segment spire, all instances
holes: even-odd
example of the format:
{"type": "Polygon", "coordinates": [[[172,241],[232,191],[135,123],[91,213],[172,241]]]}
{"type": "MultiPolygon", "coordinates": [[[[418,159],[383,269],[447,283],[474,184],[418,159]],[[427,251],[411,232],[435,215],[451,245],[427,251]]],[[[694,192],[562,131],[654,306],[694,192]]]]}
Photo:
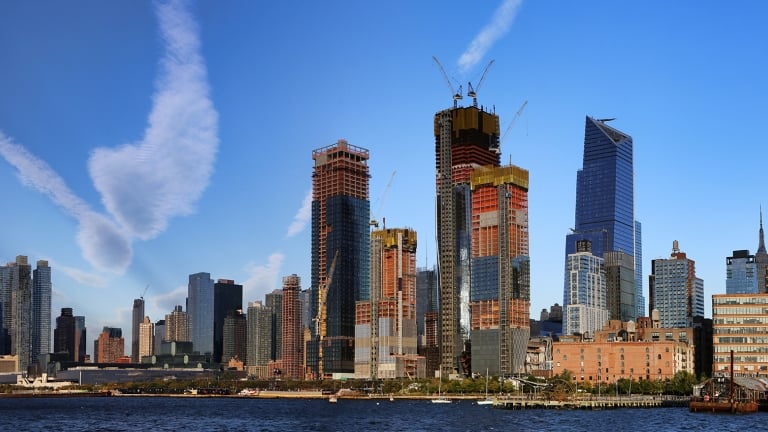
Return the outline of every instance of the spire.
{"type": "Polygon", "coordinates": [[[759,244],[758,248],[757,253],[764,253],[762,254],[768,253],[766,250],[764,238],[764,233],[762,221],[762,206],[760,206],[760,219],[759,240],[759,244]]]}

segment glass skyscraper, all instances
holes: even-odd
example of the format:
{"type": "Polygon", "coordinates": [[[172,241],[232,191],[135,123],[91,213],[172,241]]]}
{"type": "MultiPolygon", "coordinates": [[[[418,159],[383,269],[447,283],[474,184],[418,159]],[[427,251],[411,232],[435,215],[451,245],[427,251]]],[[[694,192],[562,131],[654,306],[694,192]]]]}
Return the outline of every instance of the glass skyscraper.
{"type": "MultiPolygon", "coordinates": [[[[612,255],[612,261],[615,265],[614,272],[619,277],[608,277],[606,281],[607,298],[616,297],[620,303],[620,316],[611,315],[611,319],[636,320],[642,287],[637,287],[638,282],[636,261],[641,258],[640,247],[640,225],[634,218],[633,140],[630,136],[608,125],[607,120],[587,117],[585,127],[583,166],[577,173],[575,224],[571,233],[566,236],[565,257],[576,252],[576,242],[582,240],[589,240],[592,245],[592,253],[596,256],[605,257],[610,252],[619,252],[612,255]]],[[[567,279],[564,288],[564,310],[568,307],[567,279]]]]}
{"type": "Polygon", "coordinates": [[[51,268],[46,260],[38,260],[36,268],[33,272],[32,307],[32,343],[31,362],[36,365],[40,355],[49,353],[51,346],[51,297],[52,293],[51,268]]]}
{"type": "Polygon", "coordinates": [[[211,278],[209,273],[203,272],[189,275],[188,287],[187,308],[190,329],[189,336],[193,344],[193,350],[203,354],[213,352],[213,323],[214,319],[213,314],[213,292],[214,282],[211,278]]]}
{"type": "Polygon", "coordinates": [[[220,279],[214,284],[213,293],[213,319],[212,323],[213,331],[213,362],[218,363],[227,361],[230,359],[223,359],[224,329],[224,321],[228,314],[235,311],[242,311],[242,300],[243,286],[234,283],[234,280],[220,279]]]}
{"type": "Polygon", "coordinates": [[[754,294],[759,292],[758,264],[754,255],[750,254],[748,250],[736,250],[731,257],[726,257],[726,294],[754,294]]]}

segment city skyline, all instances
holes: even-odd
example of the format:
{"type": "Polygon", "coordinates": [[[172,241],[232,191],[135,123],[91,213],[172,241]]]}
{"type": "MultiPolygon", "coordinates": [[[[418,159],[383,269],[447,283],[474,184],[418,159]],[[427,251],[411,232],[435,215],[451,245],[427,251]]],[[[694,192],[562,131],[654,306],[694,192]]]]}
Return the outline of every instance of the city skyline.
{"type": "Polygon", "coordinates": [[[459,4],[436,7],[395,2],[386,5],[218,3],[204,1],[189,5],[190,15],[172,3],[157,16],[155,2],[83,2],[82,9],[50,2],[44,15],[35,4],[0,4],[0,50],[8,67],[0,72],[0,181],[5,200],[15,211],[2,213],[1,264],[21,255],[51,263],[53,287],[52,315],[69,306],[87,319],[89,352],[102,327],[118,327],[130,336],[131,304],[145,291],[146,313],[155,323],[185,301],[188,276],[202,271],[243,285],[243,306],[281,287],[282,276],[296,273],[307,290],[311,281],[309,215],[312,151],[341,139],[370,150],[370,212],[389,226],[411,227],[419,234],[418,267],[435,265],[434,142],[431,120],[434,113],[452,106],[451,95],[431,56],[439,58],[456,88],[477,83],[488,61],[495,60],[478,92],[478,102],[500,115],[503,163],[511,162],[530,171],[531,316],[562,300],[563,237],[573,225],[576,173],[581,160],[584,115],[617,118],[610,124],[634,137],[636,219],[643,222],[643,292],[647,302],[650,261],[669,255],[671,241],[678,240],[696,261],[697,275],[704,280],[707,317],[711,315],[711,294],[725,293],[726,258],[736,250],[757,251],[761,192],[757,176],[768,150],[753,138],[765,111],[761,98],[767,84],[761,74],[766,33],[759,21],[768,6],[753,1],[734,8],[716,2],[663,4],[664,14],[649,5],[594,2],[589,6],[541,2],[501,1],[462,9],[460,25],[454,25],[459,4]],[[177,138],[181,131],[161,127],[176,120],[181,108],[200,109],[192,119],[203,132],[204,143],[192,150],[165,145],[163,132],[177,138]],[[101,223],[113,222],[120,248],[102,250],[82,228],[102,229],[101,223]],[[192,34],[189,57],[168,55],[164,40],[175,35],[183,41],[192,34]],[[34,161],[43,161],[54,176],[19,178],[19,169],[34,161]],[[172,69],[180,58],[193,71],[172,69]],[[127,184],[136,192],[163,192],[133,195],[122,189],[127,184]],[[127,170],[126,161],[141,162],[127,170]],[[514,117],[526,99],[525,111],[514,117]]]}

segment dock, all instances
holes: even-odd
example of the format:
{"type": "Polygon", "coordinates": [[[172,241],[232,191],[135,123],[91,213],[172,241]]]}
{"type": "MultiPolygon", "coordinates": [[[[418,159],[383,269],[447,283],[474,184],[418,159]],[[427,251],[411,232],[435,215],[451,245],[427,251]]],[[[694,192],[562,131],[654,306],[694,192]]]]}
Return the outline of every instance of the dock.
{"type": "Polygon", "coordinates": [[[612,397],[584,398],[565,400],[552,400],[538,399],[514,398],[496,399],[494,402],[494,408],[516,410],[540,409],[593,410],[601,410],[625,408],[651,408],[674,407],[687,407],[690,399],[686,397],[680,398],[663,398],[644,396],[639,395],[635,397],[612,397]]]}

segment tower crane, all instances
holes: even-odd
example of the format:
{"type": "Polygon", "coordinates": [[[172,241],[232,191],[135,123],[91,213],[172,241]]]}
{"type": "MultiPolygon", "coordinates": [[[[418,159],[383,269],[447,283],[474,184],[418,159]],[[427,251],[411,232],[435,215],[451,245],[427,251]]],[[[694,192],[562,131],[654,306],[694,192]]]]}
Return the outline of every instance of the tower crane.
{"type": "Polygon", "coordinates": [[[328,290],[331,285],[336,264],[339,253],[337,248],[333,258],[324,282],[321,283],[318,289],[318,301],[319,305],[318,318],[318,327],[317,332],[319,337],[318,350],[318,377],[322,380],[323,374],[323,345],[326,333],[327,325],[327,308],[326,303],[328,290]]]}
{"type": "Polygon", "coordinates": [[[484,81],[489,69],[496,60],[491,60],[486,67],[476,87],[473,88],[471,82],[468,82],[468,87],[467,96],[473,98],[473,106],[477,108],[477,93],[484,81]]]}
{"type": "Polygon", "coordinates": [[[143,302],[144,298],[144,294],[145,295],[147,291],[150,286],[150,284],[147,284],[142,293],[140,296],[140,298],[143,302]]]}
{"type": "Polygon", "coordinates": [[[374,227],[378,229],[379,225],[377,218],[376,220],[376,215],[380,215],[383,208],[384,202],[388,191],[392,183],[396,173],[396,171],[393,171],[379,199],[379,206],[376,213],[372,215],[371,222],[368,224],[374,227]]]}
{"type": "MultiPolygon", "coordinates": [[[[502,136],[500,142],[503,144],[504,141],[509,132],[514,125],[517,120],[521,115],[527,105],[528,101],[526,99],[511,120],[509,125],[502,136]]],[[[499,152],[501,152],[499,148],[495,149],[499,152]]]]}
{"type": "Polygon", "coordinates": [[[432,58],[437,65],[450,90],[453,97],[454,103],[454,108],[456,108],[459,100],[463,99],[462,92],[462,88],[460,84],[458,90],[459,91],[455,91],[450,79],[439,61],[434,55],[432,58]]]}

